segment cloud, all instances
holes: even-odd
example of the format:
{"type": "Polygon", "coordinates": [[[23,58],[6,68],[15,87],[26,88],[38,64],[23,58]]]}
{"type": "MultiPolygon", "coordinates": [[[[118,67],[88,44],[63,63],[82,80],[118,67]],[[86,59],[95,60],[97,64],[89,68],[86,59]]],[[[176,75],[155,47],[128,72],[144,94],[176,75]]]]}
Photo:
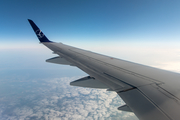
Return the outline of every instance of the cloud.
{"type": "MultiPolygon", "coordinates": [[[[103,120],[108,119],[120,119],[131,118],[135,114],[123,112],[117,110],[118,107],[124,104],[124,103],[120,98],[115,92],[110,92],[105,90],[76,87],[70,86],[69,83],[73,80],[78,79],[78,77],[73,77],[71,78],[65,77],[63,78],[44,79],[37,82],[36,81],[37,88],[34,88],[36,92],[34,96],[28,102],[30,103],[26,104],[22,104],[20,100],[17,104],[12,106],[13,111],[9,113],[5,113],[3,109],[0,110],[0,115],[2,116],[2,120],[5,119],[11,119],[16,120],[20,119],[29,120],[35,119],[56,120],[67,120],[92,119],[96,120],[99,119],[103,120]],[[39,87],[39,84],[42,84],[43,82],[43,86],[39,87]]],[[[24,96],[24,100],[28,100],[28,99],[31,94],[29,93],[24,96]]]]}

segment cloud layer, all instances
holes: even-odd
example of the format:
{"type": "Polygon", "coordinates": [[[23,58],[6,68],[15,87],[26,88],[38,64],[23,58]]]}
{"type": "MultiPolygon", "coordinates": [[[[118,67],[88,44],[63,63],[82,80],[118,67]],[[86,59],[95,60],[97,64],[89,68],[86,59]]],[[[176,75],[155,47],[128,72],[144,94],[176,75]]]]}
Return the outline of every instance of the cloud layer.
{"type": "Polygon", "coordinates": [[[11,96],[12,100],[8,100],[8,96],[0,98],[0,119],[3,120],[9,119],[10,120],[33,120],[37,119],[50,120],[74,120],[85,119],[90,120],[94,119],[95,120],[118,119],[126,120],[131,119],[137,119],[133,113],[124,112],[116,110],[118,107],[124,104],[124,103],[120,98],[115,92],[108,92],[105,90],[93,89],[77,87],[73,87],[69,85],[69,82],[78,78],[78,77],[69,78],[65,77],[64,78],[42,79],[36,80],[32,80],[32,82],[28,83],[26,87],[24,88],[24,92],[11,96]]]}

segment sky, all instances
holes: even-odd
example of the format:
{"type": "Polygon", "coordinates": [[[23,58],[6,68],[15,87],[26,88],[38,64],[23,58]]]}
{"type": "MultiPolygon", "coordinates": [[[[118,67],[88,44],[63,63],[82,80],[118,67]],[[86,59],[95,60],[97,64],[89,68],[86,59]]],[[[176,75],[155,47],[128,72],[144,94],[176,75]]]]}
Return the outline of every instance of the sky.
{"type": "MultiPolygon", "coordinates": [[[[11,59],[14,55],[19,53],[23,57],[23,51],[30,52],[34,55],[33,49],[39,55],[45,55],[44,59],[51,57],[50,51],[43,46],[38,44],[39,42],[27,20],[31,18],[51,41],[60,42],[73,46],[116,57],[130,61],[160,67],[167,68],[159,65],[162,61],[165,64],[173,63],[172,58],[177,57],[180,46],[180,21],[180,14],[179,1],[159,0],[160,1],[152,0],[143,1],[137,0],[138,1],[128,0],[113,0],[115,1],[101,0],[97,1],[79,0],[74,1],[70,0],[55,0],[51,1],[33,0],[29,1],[19,0],[15,1],[9,0],[0,0],[0,13],[1,17],[0,22],[1,29],[0,30],[0,41],[1,39],[0,50],[3,51],[8,50],[9,52],[18,50],[21,51],[12,55],[8,54],[3,54],[3,59],[11,59]]],[[[16,61],[21,61],[17,57],[16,61]]]]}
{"type": "Polygon", "coordinates": [[[179,40],[180,22],[180,7],[179,9],[180,1],[167,1],[169,0],[161,1],[151,0],[143,1],[139,0],[135,1],[131,0],[116,0],[112,1],[104,0],[95,1],[95,0],[90,1],[86,0],[78,0],[74,1],[70,0],[49,1],[35,0],[27,1],[19,0],[15,1],[9,0],[0,0],[0,14],[1,16],[0,25],[2,29],[0,29],[0,38],[3,43],[16,41],[17,42],[21,42],[23,43],[28,42],[32,43],[36,40],[30,27],[26,19],[32,19],[44,32],[49,39],[59,42],[84,42],[89,41],[93,43],[97,41],[103,42],[108,41],[151,41],[171,41],[169,40],[177,41],[179,40]]]}
{"type": "MultiPolygon", "coordinates": [[[[68,82],[78,77],[87,75],[85,73],[74,67],[46,63],[45,60],[56,56],[48,49],[41,44],[39,42],[27,19],[32,19],[49,39],[55,42],[59,42],[80,48],[111,56],[130,61],[147,65],[177,72],[180,72],[180,5],[180,1],[176,0],[172,1],[166,0],[148,0],[144,1],[140,0],[115,0],[111,1],[107,0],[54,0],[32,0],[28,1],[22,0],[1,0],[0,3],[0,70],[0,78],[1,86],[0,91],[8,91],[10,85],[5,83],[7,79],[13,84],[17,79],[17,82],[14,88],[24,87],[18,91],[21,93],[16,93],[24,95],[23,91],[25,88],[21,81],[32,80],[28,86],[33,86],[34,81],[39,84],[32,90],[39,90],[38,94],[44,94],[42,85],[45,85],[53,89],[48,91],[48,95],[54,99],[55,97],[50,95],[53,91],[57,98],[59,91],[55,91],[53,86],[58,82],[67,77],[66,86],[63,88],[69,90],[68,82]],[[51,80],[55,82],[50,82],[51,80]]],[[[77,90],[82,101],[88,96],[81,93],[81,89],[75,88],[70,88],[72,89],[64,94],[68,97],[70,92],[77,90]]],[[[1,110],[2,100],[12,99],[9,97],[3,97],[0,100],[0,119],[2,114],[4,115],[4,109],[1,110]]],[[[105,94],[105,91],[95,91],[100,97],[109,95],[110,93],[105,94]]],[[[14,111],[22,111],[28,106],[16,108],[14,111]]],[[[88,94],[91,99],[94,90],[89,90],[88,94]]],[[[40,101],[45,101],[48,99],[43,97],[40,101]]],[[[109,103],[107,105],[112,104],[112,100],[108,99],[109,103]]],[[[27,109],[31,113],[35,109],[27,109]]],[[[6,101],[7,105],[5,108],[11,103],[6,101]]],[[[45,105],[49,106],[52,101],[45,105]]],[[[56,86],[58,89],[63,90],[57,86],[56,86]]],[[[105,112],[101,111],[100,115],[105,112]]],[[[70,97],[74,100],[74,97],[70,97]]],[[[35,94],[35,92],[30,94],[35,94]]],[[[7,119],[7,117],[2,118],[7,119]]]]}

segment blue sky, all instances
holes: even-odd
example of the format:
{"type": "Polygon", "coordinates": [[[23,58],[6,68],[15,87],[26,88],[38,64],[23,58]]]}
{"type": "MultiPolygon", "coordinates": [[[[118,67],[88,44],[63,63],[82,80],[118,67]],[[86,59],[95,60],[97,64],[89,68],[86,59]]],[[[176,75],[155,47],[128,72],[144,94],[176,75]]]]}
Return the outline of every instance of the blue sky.
{"type": "MultiPolygon", "coordinates": [[[[180,47],[180,1],[158,0],[160,1],[152,0],[143,1],[139,0],[136,1],[132,0],[115,0],[111,1],[107,0],[65,0],[55,0],[51,1],[33,0],[29,1],[19,0],[15,1],[9,0],[0,0],[0,13],[1,17],[0,22],[1,29],[0,30],[0,54],[4,57],[0,59],[6,63],[1,62],[1,65],[11,64],[12,66],[15,62],[19,68],[19,65],[29,67],[37,68],[37,65],[45,66],[45,64],[41,62],[49,58],[54,57],[49,50],[42,45],[38,45],[39,42],[27,20],[28,19],[32,19],[50,40],[74,46],[104,54],[139,63],[150,65],[158,66],[160,62],[169,63],[173,63],[175,58],[179,54],[178,50],[180,47]],[[33,57],[34,61],[28,61],[33,65],[27,65],[26,62],[22,65],[21,61],[31,60],[33,57]],[[12,60],[15,56],[20,56],[13,60],[12,60]],[[173,57],[173,61],[169,59],[173,57]]],[[[48,63],[47,67],[51,67],[48,63]]]]}
{"type": "Polygon", "coordinates": [[[27,20],[28,19],[32,19],[44,32],[49,39],[59,42],[70,43],[75,41],[77,42],[112,41],[168,41],[172,40],[175,41],[180,39],[180,3],[179,1],[159,0],[160,1],[152,0],[143,1],[139,0],[136,1],[132,0],[116,0],[112,1],[104,0],[88,0],[57,0],[51,1],[33,0],[29,1],[19,0],[15,1],[9,0],[0,0],[0,13],[1,17],[0,22],[1,29],[0,30],[0,36],[1,42],[6,43],[12,43],[16,41],[26,44],[27,41],[31,43],[37,40],[27,20]]]}

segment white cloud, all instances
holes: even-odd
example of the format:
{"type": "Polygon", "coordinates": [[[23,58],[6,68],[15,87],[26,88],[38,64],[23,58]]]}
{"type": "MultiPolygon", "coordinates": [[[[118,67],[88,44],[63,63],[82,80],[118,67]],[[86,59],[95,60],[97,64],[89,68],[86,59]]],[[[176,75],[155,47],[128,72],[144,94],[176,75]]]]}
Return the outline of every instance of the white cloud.
{"type": "Polygon", "coordinates": [[[31,115],[32,113],[33,115],[33,110],[28,107],[25,106],[25,107],[20,108],[22,107],[18,108],[16,108],[13,113],[17,116],[16,118],[20,120],[24,120],[26,117],[31,115]]]}
{"type": "MultiPolygon", "coordinates": [[[[34,106],[32,106],[24,105],[15,109],[14,108],[13,114],[16,116],[7,116],[7,118],[13,118],[14,120],[19,119],[23,119],[27,120],[32,119],[38,119],[43,118],[46,120],[65,120],[92,119],[111,119],[112,115],[117,117],[118,118],[122,117],[121,118],[130,116],[134,115],[129,113],[123,113],[122,115],[122,112],[117,110],[117,109],[120,105],[124,104],[123,102],[116,93],[112,92],[106,92],[106,90],[93,89],[69,86],[69,82],[78,78],[80,77],[75,77],[73,78],[61,78],[49,79],[45,80],[45,84],[44,87],[46,88],[39,88],[38,95],[44,95],[38,101],[34,102],[34,106]]],[[[33,98],[31,102],[33,102],[33,98]]]]}

